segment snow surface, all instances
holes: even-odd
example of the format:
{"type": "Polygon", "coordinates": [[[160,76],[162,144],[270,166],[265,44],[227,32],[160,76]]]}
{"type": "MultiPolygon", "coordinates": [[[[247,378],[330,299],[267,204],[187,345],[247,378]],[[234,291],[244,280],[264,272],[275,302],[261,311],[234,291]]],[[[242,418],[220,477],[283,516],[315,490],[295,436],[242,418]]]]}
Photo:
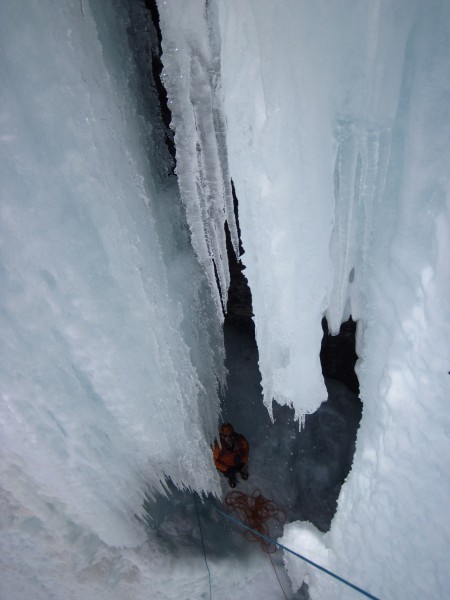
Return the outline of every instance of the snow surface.
{"type": "MultiPolygon", "coordinates": [[[[10,600],[72,599],[209,598],[209,587],[192,490],[222,496],[228,490],[213,468],[209,447],[215,431],[226,374],[219,287],[225,298],[228,276],[223,225],[227,218],[236,248],[229,177],[233,177],[240,204],[240,222],[253,301],[264,400],[275,422],[262,410],[258,375],[243,342],[228,347],[243,376],[236,385],[231,375],[222,414],[237,421],[252,443],[251,479],[241,489],[259,486],[290,514],[281,541],[384,599],[447,598],[450,559],[449,274],[450,8],[444,0],[316,1],[160,1],[164,74],[171,104],[177,149],[176,178],[172,175],[154,85],[135,68],[149,61],[158,44],[151,21],[139,2],[5,0],[0,7],[0,174],[1,383],[1,597],[10,600]],[[353,447],[340,406],[353,402],[337,385],[336,405],[321,404],[328,394],[318,364],[324,312],[334,333],[349,314],[358,320],[358,373],[364,407],[352,469],[341,491],[330,531],[326,532],[353,447]],[[300,433],[294,415],[306,426],[300,433]],[[167,476],[180,488],[173,492],[167,476]]],[[[236,597],[284,597],[265,555],[220,520],[206,501],[200,508],[215,598],[236,597]]],[[[313,598],[353,598],[357,594],[286,554],[284,560],[293,588],[291,598],[313,598]]],[[[274,558],[282,583],[288,585],[279,554],[274,558]]]]}

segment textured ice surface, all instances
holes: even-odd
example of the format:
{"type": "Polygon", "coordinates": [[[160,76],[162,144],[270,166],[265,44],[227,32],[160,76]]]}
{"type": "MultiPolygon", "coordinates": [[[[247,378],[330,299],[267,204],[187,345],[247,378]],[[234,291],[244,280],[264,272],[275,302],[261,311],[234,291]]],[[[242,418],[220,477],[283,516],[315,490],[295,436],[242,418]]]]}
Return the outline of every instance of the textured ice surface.
{"type": "MultiPolygon", "coordinates": [[[[328,98],[322,99],[321,90],[332,88],[333,68],[322,61],[328,43],[321,35],[309,33],[302,17],[303,3],[291,2],[282,8],[270,2],[232,3],[221,6],[222,64],[225,109],[227,114],[230,167],[240,204],[240,219],[245,256],[246,273],[252,293],[265,403],[270,411],[273,397],[280,403],[293,404],[299,417],[316,409],[327,396],[321,375],[319,358],[322,316],[328,305],[331,267],[329,245],[333,216],[333,180],[324,176],[324,172],[332,172],[334,153],[331,121],[322,118],[324,111],[329,114],[328,98]]],[[[330,22],[336,16],[330,11],[330,22]]]]}
{"type": "MultiPolygon", "coordinates": [[[[343,488],[331,531],[324,535],[297,524],[288,528],[289,542],[301,552],[304,541],[333,570],[384,598],[444,598],[449,587],[449,321],[449,103],[449,10],[445,2],[288,2],[206,3],[161,2],[161,21],[166,30],[166,78],[173,109],[179,185],[188,220],[179,206],[178,183],[166,174],[164,137],[150,119],[155,97],[144,100],[128,46],[128,14],[102,1],[19,3],[8,0],[0,8],[0,124],[1,382],[1,595],[10,598],[148,598],[149,590],[159,597],[198,598],[208,590],[203,556],[189,551],[177,562],[136,521],[146,486],[159,489],[161,476],[198,489],[217,489],[207,444],[218,408],[217,386],[223,379],[219,296],[209,297],[215,285],[214,261],[222,293],[227,281],[223,224],[230,216],[229,174],[233,176],[241,205],[241,224],[252,291],[266,405],[271,408],[272,397],[293,404],[299,417],[314,410],[326,396],[319,365],[322,313],[335,331],[349,312],[358,320],[358,367],[364,411],[352,472],[343,488]],[[227,168],[220,89],[223,83],[230,174],[227,168]],[[219,7],[222,51],[214,18],[219,7]]],[[[325,575],[309,574],[312,598],[348,598],[348,589],[332,585],[325,575]]],[[[219,591],[229,587],[230,562],[220,559],[212,565],[219,591]]],[[[259,565],[237,578],[247,598],[246,586],[262,570],[259,565]]],[[[293,582],[300,585],[304,569],[296,563],[287,565],[293,582]]],[[[144,18],[140,38],[152,27],[144,18]]]]}
{"type": "Polygon", "coordinates": [[[169,2],[158,2],[163,43],[163,82],[167,91],[172,118],[171,126],[175,133],[177,164],[176,168],[182,200],[185,206],[195,252],[206,273],[214,294],[219,316],[226,307],[230,278],[228,264],[224,223],[228,223],[234,249],[238,254],[238,240],[233,209],[233,203],[225,134],[226,127],[222,104],[220,58],[220,39],[218,35],[215,3],[206,3],[202,0],[191,0],[188,5],[181,0],[173,0],[169,2]]]}
{"type": "Polygon", "coordinates": [[[222,333],[207,281],[192,251],[175,178],[165,177],[163,138],[153,131],[146,104],[156,104],[154,96],[144,99],[128,45],[127,14],[102,2],[3,2],[0,11],[1,74],[0,145],[1,202],[0,207],[0,304],[2,401],[0,422],[2,442],[0,473],[2,493],[2,598],[48,598],[59,589],[60,597],[74,597],[64,587],[90,566],[86,581],[96,581],[95,563],[99,560],[98,574],[111,572],[111,578],[128,578],[126,560],[113,548],[144,543],[145,533],[137,518],[141,511],[144,491],[163,490],[160,480],[169,475],[177,484],[208,491],[217,489],[217,476],[213,468],[208,444],[217,421],[218,387],[224,376],[222,333]],[[114,574],[114,565],[125,564],[114,574]]]}
{"type": "MultiPolygon", "coordinates": [[[[395,2],[359,3],[350,2],[278,3],[257,0],[243,4],[236,1],[220,5],[223,80],[231,171],[240,203],[240,215],[248,278],[252,291],[263,385],[268,406],[273,398],[292,403],[299,415],[314,409],[322,401],[319,366],[315,361],[320,343],[320,319],[324,311],[334,332],[349,313],[358,321],[358,372],[364,409],[352,472],[342,490],[336,517],[322,544],[329,552],[326,566],[383,598],[443,598],[447,596],[450,529],[448,461],[450,457],[448,402],[449,392],[449,261],[449,211],[448,158],[450,151],[449,111],[450,17],[448,2],[395,2]]],[[[350,598],[352,593],[319,574],[310,575],[311,598],[350,598]]],[[[300,584],[305,569],[287,556],[289,574],[300,584]]],[[[309,532],[299,526],[297,550],[308,544],[309,532]]],[[[291,544],[295,538],[293,525],[285,539],[291,544]]]]}

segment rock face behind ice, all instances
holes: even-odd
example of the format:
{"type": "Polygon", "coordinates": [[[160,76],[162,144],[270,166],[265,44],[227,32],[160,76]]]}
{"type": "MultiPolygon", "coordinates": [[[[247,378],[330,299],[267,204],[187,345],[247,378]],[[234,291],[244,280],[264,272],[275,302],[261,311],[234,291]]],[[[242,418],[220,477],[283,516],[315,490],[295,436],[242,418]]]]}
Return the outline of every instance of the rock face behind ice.
{"type": "Polygon", "coordinates": [[[338,335],[330,335],[327,322],[324,318],[322,325],[324,333],[322,341],[320,358],[324,377],[337,380],[342,382],[354,393],[359,395],[359,383],[355,371],[355,365],[358,357],[355,351],[356,331],[356,323],[351,319],[343,323],[341,327],[338,335]]]}

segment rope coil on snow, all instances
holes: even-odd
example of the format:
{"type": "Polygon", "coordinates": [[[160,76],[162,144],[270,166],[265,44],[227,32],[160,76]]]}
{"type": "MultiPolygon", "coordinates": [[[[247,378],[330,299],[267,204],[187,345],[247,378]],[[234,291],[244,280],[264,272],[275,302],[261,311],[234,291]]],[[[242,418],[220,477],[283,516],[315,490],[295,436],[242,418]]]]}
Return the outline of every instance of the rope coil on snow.
{"type": "MultiPolygon", "coordinates": [[[[266,521],[270,518],[274,518],[280,523],[284,523],[286,518],[284,513],[273,501],[265,499],[259,490],[255,490],[251,497],[241,498],[246,495],[239,492],[230,492],[226,498],[225,502],[230,510],[236,509],[238,512],[242,511],[244,519],[240,520],[224,512],[211,503],[212,508],[226,518],[246,529],[246,533],[251,534],[250,537],[244,536],[250,541],[260,540],[261,545],[265,551],[269,554],[273,552],[272,548],[280,548],[304,561],[369,598],[373,600],[380,600],[380,598],[373,595],[340,576],[269,537],[266,533],[260,531],[243,521],[245,519],[250,523],[256,524],[260,529],[267,531],[266,521]]],[[[194,492],[194,499],[196,508],[202,543],[206,567],[208,571],[210,595],[212,599],[211,582],[211,576],[206,557],[206,553],[200,521],[196,498],[194,492]]]]}
{"type": "Polygon", "coordinates": [[[225,499],[225,504],[229,512],[234,512],[240,520],[243,523],[249,527],[243,536],[249,541],[255,541],[261,544],[263,550],[268,553],[272,553],[276,551],[276,545],[268,538],[269,532],[267,521],[272,518],[282,525],[286,520],[286,514],[279,508],[275,502],[264,497],[259,489],[256,489],[251,496],[239,491],[230,492],[225,499]],[[264,534],[267,538],[262,538],[256,533],[264,534]],[[253,529],[258,533],[253,532],[253,529]]]}

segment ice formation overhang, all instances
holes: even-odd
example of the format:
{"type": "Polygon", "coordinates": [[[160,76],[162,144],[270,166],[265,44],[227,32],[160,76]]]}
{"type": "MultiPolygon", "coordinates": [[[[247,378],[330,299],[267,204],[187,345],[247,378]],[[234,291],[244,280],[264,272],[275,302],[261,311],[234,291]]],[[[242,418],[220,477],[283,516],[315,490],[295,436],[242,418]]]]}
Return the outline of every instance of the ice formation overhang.
{"type": "Polygon", "coordinates": [[[186,3],[177,0],[158,3],[162,33],[163,62],[164,66],[162,80],[167,91],[175,139],[177,162],[176,170],[182,200],[184,204],[191,233],[192,244],[197,257],[207,275],[221,320],[226,309],[228,289],[230,282],[226,243],[225,222],[228,226],[234,251],[238,256],[238,237],[234,214],[231,181],[228,164],[225,117],[222,104],[220,49],[215,3],[190,2],[186,11],[186,3]]]}

